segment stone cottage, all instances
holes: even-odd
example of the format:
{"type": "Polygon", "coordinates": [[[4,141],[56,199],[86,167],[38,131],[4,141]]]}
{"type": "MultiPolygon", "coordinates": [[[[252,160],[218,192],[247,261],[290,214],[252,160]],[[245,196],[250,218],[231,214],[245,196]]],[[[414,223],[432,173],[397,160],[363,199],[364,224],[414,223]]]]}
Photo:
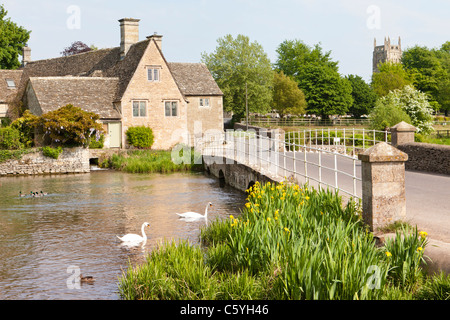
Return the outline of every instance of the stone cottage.
{"type": "Polygon", "coordinates": [[[40,115],[70,103],[85,110],[99,114],[105,130],[105,147],[114,148],[127,147],[126,132],[129,127],[143,125],[152,128],[155,138],[152,149],[168,149],[181,142],[192,146],[195,138],[201,137],[206,131],[223,131],[223,94],[205,65],[201,63],[175,63],[167,62],[162,51],[162,36],[156,34],[146,37],[144,41],[139,41],[139,19],[124,18],[120,20],[120,47],[96,50],[64,57],[35,61],[31,61],[30,49],[26,47],[23,52],[23,65],[18,71],[0,70],[0,112],[5,112],[5,105],[20,102],[34,114],[40,115]],[[15,88],[6,89],[1,86],[11,84],[7,79],[15,81],[15,88]]]}

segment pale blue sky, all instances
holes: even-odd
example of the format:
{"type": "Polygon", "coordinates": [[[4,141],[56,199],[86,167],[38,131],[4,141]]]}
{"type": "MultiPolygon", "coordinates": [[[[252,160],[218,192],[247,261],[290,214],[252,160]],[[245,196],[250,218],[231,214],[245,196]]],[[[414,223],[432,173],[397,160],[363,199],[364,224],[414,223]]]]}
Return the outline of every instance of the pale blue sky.
{"type": "Polygon", "coordinates": [[[311,46],[320,42],[325,51],[331,50],[333,60],[339,61],[339,70],[343,75],[358,74],[368,82],[371,78],[373,42],[375,36],[379,45],[387,35],[395,42],[401,36],[403,49],[419,44],[431,48],[439,46],[450,39],[450,0],[409,1],[395,0],[279,0],[275,1],[261,0],[184,0],[145,1],[131,0],[114,1],[98,0],[23,0],[19,1],[3,0],[8,16],[14,21],[32,31],[29,43],[33,60],[57,57],[63,49],[78,40],[104,48],[115,47],[120,45],[119,18],[130,17],[140,19],[140,40],[156,32],[163,35],[163,52],[169,62],[200,62],[202,52],[213,52],[217,44],[217,39],[228,34],[242,34],[261,44],[273,63],[277,58],[276,49],[283,40],[299,39],[311,46]]]}

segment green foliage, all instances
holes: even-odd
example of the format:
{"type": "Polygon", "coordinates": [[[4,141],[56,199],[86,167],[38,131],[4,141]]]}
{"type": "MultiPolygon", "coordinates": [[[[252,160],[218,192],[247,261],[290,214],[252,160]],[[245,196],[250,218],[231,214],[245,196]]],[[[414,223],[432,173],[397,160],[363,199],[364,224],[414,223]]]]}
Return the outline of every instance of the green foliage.
{"type": "Polygon", "coordinates": [[[349,113],[353,114],[354,117],[358,118],[364,115],[368,115],[374,107],[378,97],[374,91],[360,76],[356,75],[349,75],[346,77],[350,83],[352,87],[352,92],[353,102],[348,111],[349,113]]]}
{"type": "Polygon", "coordinates": [[[420,289],[416,295],[416,299],[425,300],[437,300],[446,301],[450,300],[450,274],[446,274],[442,270],[441,272],[431,277],[426,278],[423,285],[420,289]]]}
{"type": "Polygon", "coordinates": [[[0,149],[13,150],[19,149],[23,148],[23,145],[20,140],[20,131],[14,128],[10,127],[6,127],[4,128],[0,128],[0,149]]]}
{"type": "Polygon", "coordinates": [[[317,44],[312,48],[306,45],[302,41],[296,40],[286,40],[277,48],[278,58],[275,64],[276,69],[284,72],[285,75],[290,76],[296,81],[300,89],[304,92],[306,99],[308,113],[320,115],[324,118],[330,115],[338,114],[342,115],[346,113],[353,102],[351,94],[351,86],[348,80],[341,77],[338,71],[337,62],[331,61],[330,56],[331,52],[323,53],[321,47],[317,44]]]}
{"type": "Polygon", "coordinates": [[[11,127],[17,129],[20,133],[20,140],[23,145],[28,148],[33,146],[34,142],[34,123],[40,118],[32,114],[27,109],[22,116],[11,123],[11,127]]]}
{"type": "Polygon", "coordinates": [[[101,134],[98,140],[94,139],[91,139],[89,146],[90,149],[102,149],[104,146],[104,136],[105,135],[101,134]]]}
{"type": "Polygon", "coordinates": [[[304,93],[299,89],[297,83],[291,78],[287,76],[282,72],[274,72],[273,91],[273,104],[274,108],[282,116],[286,114],[299,115],[304,114],[306,110],[306,102],[304,93]]]}
{"type": "Polygon", "coordinates": [[[378,65],[379,72],[373,73],[372,77],[372,81],[371,85],[375,93],[380,97],[386,96],[390,92],[396,89],[402,89],[404,86],[413,84],[413,75],[409,71],[405,70],[402,64],[400,63],[385,62],[378,65]]]}
{"type": "Polygon", "coordinates": [[[376,129],[380,129],[384,126],[390,127],[401,121],[404,121],[413,125],[417,128],[418,133],[428,134],[433,131],[432,122],[433,119],[431,107],[427,99],[427,95],[419,91],[408,85],[402,88],[393,91],[378,100],[377,104],[370,116],[372,120],[372,127],[376,129]]]}
{"type": "Polygon", "coordinates": [[[110,158],[108,166],[115,169],[131,173],[154,173],[152,172],[164,173],[180,171],[198,171],[202,170],[202,165],[195,163],[194,159],[196,155],[193,151],[191,154],[189,163],[185,163],[177,164],[173,162],[171,151],[161,151],[139,150],[132,150],[118,155],[114,155],[110,158]]]}
{"type": "Polygon", "coordinates": [[[152,145],[154,141],[154,137],[152,129],[148,127],[144,126],[136,126],[134,127],[130,127],[126,132],[127,139],[129,144],[137,148],[151,148],[152,145]]]}
{"type": "Polygon", "coordinates": [[[248,106],[249,112],[258,112],[265,113],[270,110],[272,95],[270,88],[272,86],[273,76],[271,63],[267,55],[260,44],[256,42],[251,42],[247,36],[239,35],[235,38],[231,34],[217,40],[218,44],[214,53],[202,53],[202,62],[206,64],[216,82],[224,94],[224,109],[227,111],[232,111],[239,117],[245,116],[246,96],[246,84],[247,86],[248,106]]]}
{"type": "Polygon", "coordinates": [[[412,122],[408,114],[399,106],[390,100],[381,99],[377,101],[375,107],[370,114],[369,117],[371,121],[370,128],[377,130],[384,130],[393,126],[403,121],[408,123],[412,122]]]}
{"type": "Polygon", "coordinates": [[[26,154],[31,153],[37,151],[34,149],[29,149],[9,150],[4,150],[0,149],[0,163],[11,159],[20,160],[23,155],[26,154]]]}
{"type": "Polygon", "coordinates": [[[2,4],[0,6],[0,69],[17,69],[20,65],[19,61],[18,56],[22,54],[22,49],[27,43],[29,39],[31,30],[29,31],[13,22],[12,22],[10,18],[6,18],[7,12],[2,4]]]}
{"type": "Polygon", "coordinates": [[[449,96],[450,92],[450,52],[448,49],[449,42],[443,44],[440,49],[428,49],[427,47],[415,46],[404,51],[402,58],[402,62],[406,69],[410,71],[414,76],[414,86],[421,91],[428,94],[431,105],[436,111],[440,108],[444,110],[450,110],[450,100],[449,96]]]}
{"type": "Polygon", "coordinates": [[[58,159],[60,154],[64,151],[63,150],[62,147],[58,146],[59,147],[54,148],[50,146],[45,146],[42,148],[43,154],[43,155],[51,158],[58,159]]]}
{"type": "Polygon", "coordinates": [[[326,119],[330,115],[342,115],[346,114],[353,102],[352,94],[351,96],[352,88],[350,82],[346,79],[340,76],[338,72],[327,66],[321,65],[309,65],[304,67],[304,75],[298,81],[299,86],[305,94],[307,103],[307,113],[321,115],[322,119],[326,119]]]}
{"type": "Polygon", "coordinates": [[[36,117],[29,123],[34,126],[42,129],[46,137],[50,138],[51,144],[67,146],[88,146],[92,137],[92,136],[100,134],[103,130],[101,124],[97,122],[99,115],[89,112],[84,111],[80,108],[69,104],[56,110],[44,114],[40,117],[36,117]]]}

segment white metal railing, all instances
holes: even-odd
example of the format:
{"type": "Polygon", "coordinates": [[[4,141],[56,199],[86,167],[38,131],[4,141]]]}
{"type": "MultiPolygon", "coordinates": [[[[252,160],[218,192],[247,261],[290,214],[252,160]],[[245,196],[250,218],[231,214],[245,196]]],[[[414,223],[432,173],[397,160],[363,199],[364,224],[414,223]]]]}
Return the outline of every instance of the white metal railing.
{"type": "MultiPolygon", "coordinates": [[[[367,119],[349,119],[345,118],[331,119],[320,119],[311,117],[309,118],[270,118],[261,117],[257,118],[250,118],[248,121],[249,125],[264,126],[329,126],[344,126],[365,125],[369,125],[371,120],[367,119]]],[[[246,124],[246,117],[239,120],[242,124],[246,124]]]]}
{"type": "Polygon", "coordinates": [[[313,147],[319,149],[331,151],[348,155],[357,156],[357,154],[374,145],[380,142],[390,143],[390,132],[366,129],[330,128],[324,128],[320,129],[309,129],[285,132],[285,138],[289,151],[294,151],[295,145],[299,145],[313,147]]]}
{"type": "Polygon", "coordinates": [[[360,175],[359,162],[355,157],[303,144],[299,141],[292,141],[272,136],[274,131],[267,135],[262,135],[255,132],[227,132],[221,135],[204,136],[201,145],[202,153],[206,162],[214,161],[218,163],[225,161],[226,164],[240,163],[249,166],[266,175],[271,176],[278,180],[286,179],[301,184],[306,183],[311,186],[338,190],[353,198],[361,199],[361,179],[360,175]]]}

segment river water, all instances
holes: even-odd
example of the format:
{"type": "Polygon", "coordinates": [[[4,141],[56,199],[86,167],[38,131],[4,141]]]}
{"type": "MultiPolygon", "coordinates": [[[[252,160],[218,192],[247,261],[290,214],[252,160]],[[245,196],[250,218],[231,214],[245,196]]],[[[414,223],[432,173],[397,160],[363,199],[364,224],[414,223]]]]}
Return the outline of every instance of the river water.
{"type": "Polygon", "coordinates": [[[46,299],[85,300],[102,299],[113,300],[118,299],[118,277],[130,266],[144,262],[146,255],[160,243],[167,240],[189,239],[194,245],[199,243],[200,227],[206,223],[204,219],[194,222],[181,221],[175,212],[194,211],[204,213],[206,204],[210,201],[214,204],[208,210],[208,220],[227,218],[230,214],[238,215],[245,202],[245,194],[227,186],[220,186],[217,178],[201,173],[145,174],[130,174],[108,170],[104,171],[92,171],[88,174],[6,177],[0,177],[0,299],[18,299],[25,300],[46,299]],[[150,222],[146,232],[148,239],[144,246],[125,247],[117,237],[127,233],[140,234],[142,222],[150,222]],[[80,274],[94,276],[94,284],[80,283],[74,279],[80,274]],[[42,191],[49,194],[41,197],[18,197],[20,191],[25,194],[42,191]]]}

